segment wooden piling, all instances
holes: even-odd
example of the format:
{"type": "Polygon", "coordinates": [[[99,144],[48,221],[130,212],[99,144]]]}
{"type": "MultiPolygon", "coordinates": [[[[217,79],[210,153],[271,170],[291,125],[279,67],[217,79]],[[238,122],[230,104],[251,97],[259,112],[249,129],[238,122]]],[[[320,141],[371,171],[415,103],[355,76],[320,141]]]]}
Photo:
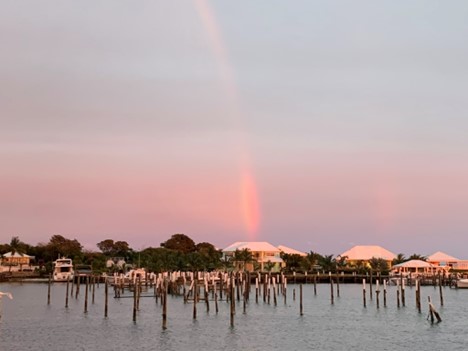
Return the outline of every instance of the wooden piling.
{"type": "Polygon", "coordinates": [[[247,292],[248,294],[247,288],[248,290],[247,285],[245,279],[243,283],[244,284],[243,299],[243,314],[246,314],[246,308],[247,292]]]}
{"type": "Polygon", "coordinates": [[[383,291],[383,302],[385,308],[387,305],[387,284],[385,279],[383,282],[384,286],[383,291]]]}
{"type": "Polygon", "coordinates": [[[371,268],[370,273],[369,290],[369,295],[371,301],[373,298],[373,271],[371,268]]]}
{"type": "Polygon", "coordinates": [[[337,271],[336,278],[337,278],[336,281],[337,297],[340,297],[340,288],[339,279],[339,275],[337,271]]]}
{"type": "Polygon", "coordinates": [[[397,297],[397,308],[400,308],[400,289],[398,285],[397,287],[397,291],[396,289],[397,295],[396,295],[397,297]]]}
{"type": "Polygon", "coordinates": [[[363,292],[363,306],[366,307],[366,279],[364,278],[362,282],[363,292]]]}
{"type": "Polygon", "coordinates": [[[316,297],[317,293],[317,287],[316,285],[318,272],[317,271],[317,275],[314,276],[314,294],[316,297]]]}
{"type": "Polygon", "coordinates": [[[68,308],[69,294],[69,279],[67,279],[66,286],[66,293],[65,304],[65,308],[68,308]]]}
{"type": "Polygon", "coordinates": [[[376,296],[376,307],[378,310],[380,306],[379,305],[379,300],[380,288],[380,284],[378,279],[376,282],[376,292],[375,290],[376,296]]]}
{"type": "Polygon", "coordinates": [[[330,299],[332,306],[334,303],[334,295],[333,280],[330,275],[330,292],[331,296],[330,294],[331,299],[330,299]]]}
{"type": "Polygon", "coordinates": [[[197,317],[197,298],[198,288],[198,284],[197,280],[199,280],[195,277],[194,276],[195,281],[194,279],[193,296],[193,319],[196,319],[197,317]]]}
{"type": "Polygon", "coordinates": [[[415,293],[416,301],[416,305],[419,313],[421,313],[421,307],[420,290],[420,283],[419,279],[416,279],[415,284],[416,289],[415,293]]]}
{"type": "Polygon", "coordinates": [[[108,316],[108,281],[106,277],[105,282],[105,287],[104,291],[105,297],[104,317],[105,318],[109,317],[108,316]]]}
{"type": "Polygon", "coordinates": [[[232,328],[234,327],[234,323],[235,307],[235,302],[234,295],[235,291],[234,286],[234,279],[232,275],[232,273],[230,279],[231,279],[230,290],[230,324],[232,328]]]}
{"type": "Polygon", "coordinates": [[[438,323],[442,322],[442,320],[439,314],[436,310],[434,306],[431,302],[431,299],[429,295],[428,298],[429,310],[429,314],[431,321],[431,323],[434,323],[434,317],[436,318],[438,323]]]}
{"type": "Polygon", "coordinates": [[[208,287],[208,283],[209,282],[205,281],[204,294],[205,302],[206,306],[206,310],[208,314],[210,309],[209,304],[209,300],[208,287]]]}
{"type": "Polygon", "coordinates": [[[85,293],[84,309],[84,313],[87,313],[88,311],[88,294],[89,280],[89,276],[86,276],[85,279],[85,288],[86,286],[85,293]]]}
{"type": "Polygon", "coordinates": [[[303,297],[302,284],[300,284],[300,316],[304,315],[303,314],[303,297]]]}
{"type": "Polygon", "coordinates": [[[440,272],[439,273],[439,280],[438,278],[439,284],[439,289],[440,301],[440,305],[443,306],[444,304],[443,291],[442,286],[442,282],[440,272]]]}
{"type": "Polygon", "coordinates": [[[134,284],[133,295],[133,319],[132,317],[133,322],[136,322],[137,308],[137,290],[134,284]]]}
{"type": "MultiPolygon", "coordinates": [[[[162,314],[162,328],[163,330],[167,329],[167,297],[168,283],[165,278],[162,282],[163,288],[163,294],[164,298],[162,314]]],[[[197,303],[193,304],[196,305],[196,304],[197,303]]]]}
{"type": "Polygon", "coordinates": [[[401,298],[402,306],[405,307],[405,282],[403,279],[401,287],[401,298]]]}
{"type": "Polygon", "coordinates": [[[48,283],[48,291],[47,300],[47,304],[50,305],[51,291],[51,274],[49,274],[48,283]]]}
{"type": "Polygon", "coordinates": [[[75,295],[75,299],[77,299],[79,294],[80,286],[80,279],[79,274],[76,278],[76,282],[75,295]]]}
{"type": "Polygon", "coordinates": [[[93,274],[92,279],[92,304],[96,303],[95,302],[95,290],[96,278],[93,274]]]}
{"type": "Polygon", "coordinates": [[[256,278],[255,283],[256,289],[255,300],[258,305],[259,286],[259,283],[258,278],[256,278]]]}
{"type": "Polygon", "coordinates": [[[273,278],[273,297],[274,305],[276,308],[277,304],[277,292],[275,279],[273,276],[272,280],[273,278]]]}

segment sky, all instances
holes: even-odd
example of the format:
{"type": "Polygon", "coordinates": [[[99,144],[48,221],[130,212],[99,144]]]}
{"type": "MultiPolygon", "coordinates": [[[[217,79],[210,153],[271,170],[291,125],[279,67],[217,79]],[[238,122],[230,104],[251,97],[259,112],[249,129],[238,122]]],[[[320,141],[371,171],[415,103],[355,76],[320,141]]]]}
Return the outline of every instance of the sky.
{"type": "Polygon", "coordinates": [[[158,245],[175,233],[184,233],[197,242],[210,242],[221,249],[236,241],[265,241],[301,250],[337,255],[356,245],[380,245],[396,253],[429,255],[439,250],[466,260],[468,225],[468,5],[467,1],[282,1],[276,0],[220,1],[26,1],[4,0],[0,5],[0,242],[8,242],[13,235],[30,244],[47,241],[54,233],[78,240],[87,248],[96,249],[96,243],[104,239],[125,240],[136,250],[158,245]]]}

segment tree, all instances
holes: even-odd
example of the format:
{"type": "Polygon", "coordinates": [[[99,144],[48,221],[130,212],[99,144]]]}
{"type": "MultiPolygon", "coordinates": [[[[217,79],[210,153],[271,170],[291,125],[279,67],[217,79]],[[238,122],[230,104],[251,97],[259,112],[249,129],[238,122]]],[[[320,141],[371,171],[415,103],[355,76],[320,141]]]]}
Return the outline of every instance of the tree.
{"type": "Polygon", "coordinates": [[[130,248],[128,243],[125,241],[118,241],[114,242],[112,239],[107,239],[97,243],[97,247],[101,250],[104,255],[112,257],[127,257],[127,256],[132,249],[130,248]]]}
{"type": "Polygon", "coordinates": [[[336,267],[336,261],[333,257],[333,255],[324,255],[326,256],[321,256],[319,259],[319,264],[322,268],[323,270],[328,271],[335,271],[336,267]]]}
{"type": "MultiPolygon", "coordinates": [[[[8,246],[10,251],[12,255],[16,254],[16,253],[22,256],[27,251],[28,245],[21,241],[18,236],[13,236],[11,239],[10,243],[8,246]]],[[[11,272],[12,266],[10,263],[9,267],[9,271],[11,272]]],[[[22,264],[20,264],[20,270],[22,270],[22,264]]]]}
{"type": "Polygon", "coordinates": [[[66,238],[61,235],[53,235],[50,239],[48,244],[46,245],[46,249],[48,254],[53,260],[59,257],[60,255],[72,258],[74,259],[79,257],[82,253],[82,245],[75,239],[71,240],[66,238]]]}
{"type": "Polygon", "coordinates": [[[234,260],[238,265],[239,263],[239,268],[240,270],[244,270],[246,264],[253,261],[253,256],[251,251],[247,248],[240,250],[236,249],[234,253],[234,260]]]}
{"type": "Polygon", "coordinates": [[[392,266],[402,263],[406,261],[407,261],[407,260],[404,254],[403,253],[399,253],[398,255],[397,253],[396,259],[395,257],[392,261],[392,266]]]}
{"type": "Polygon", "coordinates": [[[268,272],[272,272],[270,271],[274,268],[275,264],[276,263],[272,263],[269,259],[264,265],[264,269],[268,272]]]}
{"type": "Polygon", "coordinates": [[[303,260],[304,261],[305,260],[301,255],[297,254],[289,254],[282,252],[281,252],[280,256],[283,260],[285,262],[286,268],[289,271],[295,271],[304,266],[303,260]]]}
{"type": "Polygon", "coordinates": [[[212,244],[205,242],[203,242],[196,245],[196,251],[200,256],[203,261],[204,270],[211,271],[220,267],[221,267],[221,262],[222,252],[218,250],[212,244]]]}
{"type": "Polygon", "coordinates": [[[171,238],[161,244],[161,247],[172,250],[181,252],[186,253],[194,252],[196,249],[195,242],[190,238],[184,234],[175,234],[171,236],[171,238]]]}
{"type": "Polygon", "coordinates": [[[410,260],[419,260],[426,261],[427,259],[427,257],[419,254],[413,254],[407,259],[410,260]]]}
{"type": "Polygon", "coordinates": [[[20,240],[18,236],[13,236],[10,241],[10,244],[8,245],[9,249],[12,253],[13,254],[17,253],[21,254],[26,253],[26,252],[29,247],[30,246],[26,244],[20,240]]]}
{"type": "Polygon", "coordinates": [[[372,257],[369,261],[369,264],[372,270],[386,274],[388,272],[389,268],[388,262],[385,259],[381,258],[372,257]]]}
{"type": "Polygon", "coordinates": [[[107,239],[97,243],[97,246],[101,251],[104,255],[108,256],[112,256],[112,254],[114,250],[114,240],[110,239],[107,239]]]}

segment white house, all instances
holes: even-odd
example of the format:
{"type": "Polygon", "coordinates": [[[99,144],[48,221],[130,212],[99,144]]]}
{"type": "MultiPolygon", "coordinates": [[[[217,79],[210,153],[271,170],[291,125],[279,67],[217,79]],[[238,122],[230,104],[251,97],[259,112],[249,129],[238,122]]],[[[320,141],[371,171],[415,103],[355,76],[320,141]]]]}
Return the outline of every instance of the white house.
{"type": "MultiPolygon", "coordinates": [[[[280,251],[278,248],[267,242],[236,242],[222,250],[225,257],[234,257],[236,250],[241,251],[245,249],[249,250],[252,254],[253,259],[260,265],[260,270],[264,270],[269,267],[273,271],[279,271],[283,267],[284,263],[280,256],[280,251]]],[[[245,266],[247,270],[253,270],[253,265],[249,264],[245,266]]]]}

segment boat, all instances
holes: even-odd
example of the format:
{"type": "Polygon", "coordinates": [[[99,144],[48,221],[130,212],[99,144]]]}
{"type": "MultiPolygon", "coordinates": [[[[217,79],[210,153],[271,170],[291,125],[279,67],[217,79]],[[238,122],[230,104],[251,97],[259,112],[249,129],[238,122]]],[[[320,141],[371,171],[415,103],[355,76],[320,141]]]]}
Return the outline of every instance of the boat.
{"type": "Polygon", "coordinates": [[[466,279],[458,279],[457,282],[457,288],[468,288],[468,279],[464,278],[466,279]]]}
{"type": "Polygon", "coordinates": [[[74,276],[74,271],[73,267],[72,260],[68,258],[63,257],[58,259],[54,262],[53,280],[58,282],[63,281],[69,281],[73,280],[74,276]]]}

